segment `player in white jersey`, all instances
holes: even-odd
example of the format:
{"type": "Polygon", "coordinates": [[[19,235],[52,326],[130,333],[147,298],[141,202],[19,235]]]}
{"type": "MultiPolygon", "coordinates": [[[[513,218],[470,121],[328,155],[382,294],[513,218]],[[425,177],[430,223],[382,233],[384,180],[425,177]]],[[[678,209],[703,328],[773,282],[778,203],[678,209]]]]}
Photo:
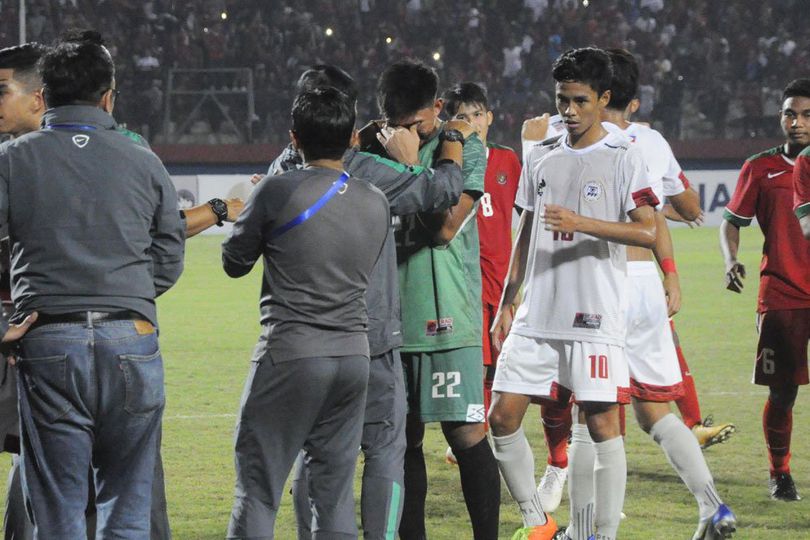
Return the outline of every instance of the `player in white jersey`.
{"type": "Polygon", "coordinates": [[[651,247],[655,241],[654,205],[658,202],[645,179],[646,168],[638,152],[621,137],[607,132],[600,123],[600,114],[610,100],[611,62],[605,51],[587,48],[570,51],[558,58],[553,67],[558,112],[563,116],[568,134],[563,140],[534,148],[525,162],[516,203],[523,211],[505,292],[492,330],[493,342],[502,346],[493,387],[494,397],[489,416],[495,453],[507,487],[520,508],[525,527],[519,534],[542,540],[553,538],[557,526],[543,510],[534,483],[534,458],[520,424],[533,397],[566,401],[572,394],[583,411],[596,452],[594,520],[598,539],[616,539],[626,482],[626,463],[618,416],[618,403],[629,401],[629,380],[624,352],[626,293],[626,256],[623,244],[651,247]],[[517,293],[522,283],[524,290],[523,304],[516,306],[517,293]],[[518,306],[513,325],[511,311],[518,306]]]}
{"type": "MultiPolygon", "coordinates": [[[[680,289],[674,265],[672,243],[664,216],[656,212],[657,242],[652,251],[635,247],[628,247],[628,275],[632,277],[628,293],[630,308],[627,313],[627,344],[626,348],[634,410],[640,427],[659,444],[673,467],[698,501],[700,517],[695,539],[730,537],[735,530],[736,518],[727,506],[722,503],[698,443],[688,427],[671,413],[669,403],[683,394],[681,373],[667,316],[679,308],[680,289]],[[654,254],[664,272],[669,305],[652,256],[654,254]]],[[[673,197],[676,206],[688,205],[682,184],[669,163],[676,161],[667,159],[668,144],[657,132],[649,127],[628,123],[627,112],[638,88],[638,65],[631,54],[621,49],[608,50],[612,60],[613,76],[611,99],[603,114],[604,126],[611,132],[625,137],[629,144],[641,150],[650,170],[650,185],[660,199],[665,191],[681,193],[673,197]]],[[[587,540],[591,533],[586,517],[591,513],[593,476],[577,472],[591,470],[594,457],[593,445],[584,426],[574,425],[570,454],[571,523],[566,536],[574,540],[587,540]]]]}

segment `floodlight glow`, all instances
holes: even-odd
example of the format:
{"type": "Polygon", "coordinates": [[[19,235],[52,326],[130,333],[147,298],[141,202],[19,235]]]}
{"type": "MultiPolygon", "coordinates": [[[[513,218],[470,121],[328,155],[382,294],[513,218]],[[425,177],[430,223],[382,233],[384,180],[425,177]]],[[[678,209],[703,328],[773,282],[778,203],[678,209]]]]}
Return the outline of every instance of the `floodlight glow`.
{"type": "Polygon", "coordinates": [[[434,52],[432,56],[435,61],[439,61],[441,58],[441,56],[439,52],[434,52]]]}
{"type": "Polygon", "coordinates": [[[221,14],[221,19],[223,20],[227,20],[228,16],[227,12],[223,11],[221,14]]]}
{"type": "Polygon", "coordinates": [[[333,30],[331,27],[327,27],[325,30],[325,35],[328,36],[332,36],[333,34],[333,30]]]}
{"type": "Polygon", "coordinates": [[[387,44],[391,44],[393,42],[393,38],[389,36],[385,38],[385,41],[387,44]]]}

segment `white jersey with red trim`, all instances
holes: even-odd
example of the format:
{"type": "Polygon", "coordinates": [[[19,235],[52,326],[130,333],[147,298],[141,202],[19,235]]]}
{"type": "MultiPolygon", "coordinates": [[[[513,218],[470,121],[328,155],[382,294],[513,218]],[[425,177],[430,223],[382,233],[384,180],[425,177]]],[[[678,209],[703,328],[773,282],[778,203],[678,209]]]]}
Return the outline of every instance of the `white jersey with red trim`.
{"type": "Polygon", "coordinates": [[[638,150],[619,134],[608,133],[604,138],[587,148],[575,149],[567,145],[566,137],[531,149],[521,176],[516,205],[533,213],[531,237],[524,283],[524,299],[516,314],[512,329],[517,334],[531,337],[603,343],[623,346],[625,342],[626,280],[626,251],[624,245],[599,239],[583,233],[564,234],[547,231],[540,218],[547,204],[561,205],[583,216],[607,221],[624,222],[630,212],[642,205],[656,206],[658,201],[647,180],[647,168],[638,150]]]}
{"type": "Polygon", "coordinates": [[[525,164],[526,159],[532,147],[540,145],[543,141],[557,137],[558,137],[567,133],[566,126],[560,114],[550,116],[546,134],[541,141],[522,139],[522,156],[525,164]]]}
{"type": "MultiPolygon", "coordinates": [[[[667,197],[677,195],[684,192],[688,188],[689,184],[680,165],[674,155],[670,146],[663,136],[657,130],[638,123],[631,123],[626,129],[620,131],[626,135],[633,144],[639,148],[649,169],[651,183],[661,183],[663,195],[667,197]]],[[[662,202],[664,198],[659,196],[662,202]]],[[[617,129],[615,125],[609,124],[617,129]]]]}

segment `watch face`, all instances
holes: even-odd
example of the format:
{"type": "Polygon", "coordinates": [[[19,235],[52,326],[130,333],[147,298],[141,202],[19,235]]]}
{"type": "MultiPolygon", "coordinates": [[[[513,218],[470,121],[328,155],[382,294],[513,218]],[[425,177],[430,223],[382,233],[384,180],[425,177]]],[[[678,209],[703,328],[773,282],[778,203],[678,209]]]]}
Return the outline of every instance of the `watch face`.
{"type": "Polygon", "coordinates": [[[217,216],[220,220],[224,220],[227,216],[227,204],[220,199],[212,199],[209,203],[213,211],[217,216]]]}

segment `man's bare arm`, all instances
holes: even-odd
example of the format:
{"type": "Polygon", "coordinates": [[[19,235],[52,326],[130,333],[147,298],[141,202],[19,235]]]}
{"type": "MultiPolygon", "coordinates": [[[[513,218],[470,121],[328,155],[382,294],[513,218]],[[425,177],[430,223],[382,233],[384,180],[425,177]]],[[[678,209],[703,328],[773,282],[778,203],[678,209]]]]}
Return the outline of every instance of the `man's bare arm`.
{"type": "Polygon", "coordinates": [[[556,205],[546,205],[543,217],[546,229],[557,232],[570,233],[578,232],[590,235],[600,239],[618,243],[651,249],[655,246],[656,236],[655,210],[649,206],[643,206],[636,208],[629,213],[632,222],[613,222],[595,219],[579,215],[569,209],[556,205]]]}
{"type": "Polygon", "coordinates": [[[799,221],[803,235],[806,240],[810,240],[810,214],[800,217],[799,221]]]}
{"type": "Polygon", "coordinates": [[[746,272],[744,265],[737,261],[737,257],[740,240],[740,228],[729,221],[723,220],[720,226],[719,241],[720,239],[720,247],[724,260],[726,273],[725,277],[726,281],[726,288],[731,291],[741,293],[746,272]]]}
{"type": "MultiPolygon", "coordinates": [[[[217,217],[209,204],[206,203],[184,210],[186,225],[186,238],[194,236],[218,223],[217,217]]],[[[241,199],[235,198],[225,200],[228,210],[226,221],[231,222],[235,221],[244,207],[244,203],[241,199]]]]}
{"type": "Polygon", "coordinates": [[[674,211],[686,222],[694,222],[702,218],[703,213],[700,206],[699,194],[690,187],[681,193],[669,197],[669,201],[674,211]]]}
{"type": "Polygon", "coordinates": [[[513,314],[517,301],[520,288],[524,280],[530,243],[533,217],[533,211],[525,210],[521,215],[518,228],[517,237],[512,253],[504,291],[498,311],[495,316],[491,332],[492,342],[498,351],[511,328],[513,314]]]}
{"type": "Polygon", "coordinates": [[[656,228],[656,240],[653,252],[658,263],[664,275],[663,285],[667,299],[667,304],[668,314],[670,317],[676,314],[681,308],[681,290],[679,280],[674,261],[674,249],[669,229],[666,222],[666,218],[659,212],[655,212],[656,228]]]}

